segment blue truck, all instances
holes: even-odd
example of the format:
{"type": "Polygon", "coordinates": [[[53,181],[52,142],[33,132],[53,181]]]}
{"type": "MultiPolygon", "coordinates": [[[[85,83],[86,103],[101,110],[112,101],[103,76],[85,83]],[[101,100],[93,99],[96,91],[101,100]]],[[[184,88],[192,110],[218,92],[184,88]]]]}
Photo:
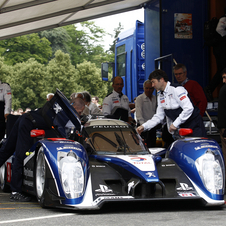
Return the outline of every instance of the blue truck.
{"type": "Polygon", "coordinates": [[[136,26],[128,30],[121,32],[118,37],[115,48],[115,63],[106,63],[102,63],[102,74],[103,80],[107,81],[109,79],[107,78],[108,66],[110,64],[113,68],[113,76],[119,76],[123,78],[124,84],[123,93],[128,96],[129,100],[132,102],[134,98],[143,93],[143,84],[145,80],[145,54],[144,31],[144,23],[140,22],[141,21],[136,21],[136,26]],[[103,75],[105,71],[105,76],[103,75]]]}
{"type": "MultiPolygon", "coordinates": [[[[144,6],[144,23],[137,21],[134,28],[121,32],[117,39],[115,51],[115,64],[113,67],[115,76],[119,75],[123,78],[125,86],[123,92],[131,101],[141,93],[143,92],[143,82],[148,78],[150,73],[156,68],[160,68],[167,72],[170,81],[174,83],[174,77],[172,74],[173,58],[179,63],[184,63],[188,70],[188,78],[195,80],[204,88],[208,83],[210,71],[209,48],[204,46],[204,37],[203,39],[204,24],[208,19],[209,12],[208,5],[206,0],[195,1],[197,2],[182,0],[173,2],[166,0],[158,1],[154,0],[147,2],[144,6]],[[181,27],[179,24],[187,25],[181,27]]],[[[103,72],[107,71],[108,63],[102,65],[103,72]]]]}

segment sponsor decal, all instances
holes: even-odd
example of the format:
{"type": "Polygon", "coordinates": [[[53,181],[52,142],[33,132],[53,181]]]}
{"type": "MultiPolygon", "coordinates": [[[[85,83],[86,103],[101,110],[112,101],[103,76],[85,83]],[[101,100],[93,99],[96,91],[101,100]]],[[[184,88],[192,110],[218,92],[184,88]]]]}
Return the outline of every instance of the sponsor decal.
{"type": "Polygon", "coordinates": [[[8,92],[7,95],[11,95],[11,92],[8,92]]]}
{"type": "MultiPolygon", "coordinates": [[[[205,142],[203,139],[199,140],[195,140],[197,138],[193,138],[195,139],[193,140],[190,140],[190,143],[196,143],[205,142]]],[[[216,143],[214,142],[216,141],[208,140],[208,143],[204,143],[207,144],[210,142],[216,143]]],[[[203,143],[203,145],[204,145],[204,144],[203,143]]]]}
{"type": "MultiPolygon", "coordinates": [[[[69,146],[66,146],[62,147],[58,147],[57,149],[58,151],[66,149],[70,149],[76,150],[82,152],[82,149],[81,149],[77,147],[69,146]]],[[[71,151],[73,150],[69,150],[71,151]]]]}
{"type": "Polygon", "coordinates": [[[115,101],[112,102],[114,103],[119,103],[119,101],[117,100],[115,101]]]}
{"type": "Polygon", "coordinates": [[[137,167],[139,170],[148,172],[151,171],[155,171],[155,164],[153,160],[153,157],[150,155],[146,155],[145,158],[142,156],[117,156],[117,158],[122,159],[127,162],[137,167]]]}
{"type": "Polygon", "coordinates": [[[103,168],[107,166],[103,165],[92,165],[93,168],[96,168],[94,167],[99,168],[103,168]]]}
{"type": "Polygon", "coordinates": [[[2,93],[3,89],[0,89],[0,93],[2,93]]]}
{"type": "Polygon", "coordinates": [[[113,192],[113,190],[108,188],[108,186],[104,185],[99,185],[100,189],[97,189],[94,191],[99,192],[106,193],[113,192]]]}
{"type": "Polygon", "coordinates": [[[183,96],[181,97],[180,98],[181,101],[186,98],[186,96],[183,96]]]}
{"type": "Polygon", "coordinates": [[[152,172],[148,172],[145,174],[149,177],[156,177],[154,173],[152,172]]]}
{"type": "Polygon", "coordinates": [[[202,145],[198,147],[195,147],[195,150],[198,150],[204,148],[219,148],[217,146],[213,145],[202,145]]]}
{"type": "Polygon", "coordinates": [[[177,190],[186,191],[193,190],[193,187],[189,187],[186,183],[180,183],[180,186],[182,187],[177,188],[177,190]]]}
{"type": "Polygon", "coordinates": [[[174,164],[162,164],[162,167],[174,167],[176,165],[174,164]]]}
{"type": "Polygon", "coordinates": [[[57,114],[62,111],[63,111],[63,110],[57,102],[55,105],[55,107],[53,107],[54,110],[56,114],[57,114]]]}
{"type": "Polygon", "coordinates": [[[94,129],[96,128],[105,129],[114,128],[118,128],[122,129],[125,128],[129,128],[129,126],[127,125],[99,125],[91,127],[94,129]]]}
{"type": "Polygon", "coordinates": [[[146,158],[140,157],[134,157],[130,159],[133,161],[138,162],[148,160],[146,158]]]}
{"type": "Polygon", "coordinates": [[[161,100],[161,103],[165,103],[165,100],[161,100]]]}
{"type": "Polygon", "coordinates": [[[184,197],[195,197],[196,195],[192,193],[178,193],[179,196],[184,197]]]}
{"type": "Polygon", "coordinates": [[[132,160],[134,165],[141,164],[151,164],[151,162],[149,161],[147,161],[147,159],[140,157],[133,157],[132,159],[131,157],[131,162],[132,160]]]}
{"type": "Polygon", "coordinates": [[[134,197],[130,196],[112,196],[104,197],[106,196],[102,197],[98,197],[95,201],[94,199],[94,204],[97,204],[103,200],[107,199],[109,200],[112,199],[110,200],[117,199],[134,199],[134,197]]]}
{"type": "MultiPolygon", "coordinates": [[[[54,143],[59,143],[68,144],[66,143],[70,144],[73,142],[70,141],[62,140],[55,140],[54,143]]],[[[73,143],[74,143],[78,143],[74,141],[73,143]]]]}

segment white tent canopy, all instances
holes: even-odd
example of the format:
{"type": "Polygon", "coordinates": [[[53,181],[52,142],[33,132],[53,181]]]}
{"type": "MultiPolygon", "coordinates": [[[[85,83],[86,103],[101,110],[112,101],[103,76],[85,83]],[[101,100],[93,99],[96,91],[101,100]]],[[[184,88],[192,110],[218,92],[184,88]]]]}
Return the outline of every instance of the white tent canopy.
{"type": "Polygon", "coordinates": [[[98,18],[141,8],[148,0],[0,0],[0,40],[2,40],[14,37],[54,28],[80,22],[98,18]]]}

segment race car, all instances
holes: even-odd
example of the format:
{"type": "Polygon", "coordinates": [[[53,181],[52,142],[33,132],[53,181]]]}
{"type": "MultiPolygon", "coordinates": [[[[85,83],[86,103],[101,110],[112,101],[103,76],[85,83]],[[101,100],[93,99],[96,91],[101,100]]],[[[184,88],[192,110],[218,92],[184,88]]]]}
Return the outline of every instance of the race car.
{"type": "MultiPolygon", "coordinates": [[[[196,137],[186,137],[193,132],[188,129],[181,129],[179,133],[182,137],[171,144],[168,149],[158,148],[147,149],[141,138],[134,128],[124,121],[109,118],[91,119],[78,132],[79,118],[64,96],[59,95],[60,99],[53,99],[51,108],[46,112],[47,117],[58,123],[58,127],[62,131],[68,119],[77,127],[70,130],[68,137],[68,128],[62,133],[66,137],[43,138],[39,140],[32,146],[24,160],[24,174],[23,187],[24,191],[35,196],[42,207],[50,207],[93,210],[99,209],[107,202],[129,202],[167,200],[198,200],[205,206],[217,206],[224,205],[225,169],[222,152],[218,144],[213,140],[196,137]],[[67,120],[55,120],[62,113],[67,115],[67,120]]],[[[4,190],[10,181],[11,169],[13,162],[13,157],[6,162],[5,166],[1,167],[0,178],[1,186],[4,190]]],[[[40,137],[46,131],[32,130],[32,137],[40,137]]]]}

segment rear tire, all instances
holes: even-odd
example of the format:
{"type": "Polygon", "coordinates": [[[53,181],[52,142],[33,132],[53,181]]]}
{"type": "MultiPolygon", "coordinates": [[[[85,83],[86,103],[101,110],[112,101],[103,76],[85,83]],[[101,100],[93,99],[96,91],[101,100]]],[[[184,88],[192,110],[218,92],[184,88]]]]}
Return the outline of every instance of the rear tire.
{"type": "Polygon", "coordinates": [[[7,185],[7,169],[5,164],[3,164],[0,168],[0,187],[3,192],[10,192],[10,187],[8,183],[7,185]]]}
{"type": "Polygon", "coordinates": [[[44,201],[44,196],[46,180],[46,168],[45,157],[43,149],[43,147],[41,146],[38,151],[37,157],[36,160],[36,180],[35,187],[36,185],[36,196],[39,203],[41,207],[45,207],[44,201]]]}

